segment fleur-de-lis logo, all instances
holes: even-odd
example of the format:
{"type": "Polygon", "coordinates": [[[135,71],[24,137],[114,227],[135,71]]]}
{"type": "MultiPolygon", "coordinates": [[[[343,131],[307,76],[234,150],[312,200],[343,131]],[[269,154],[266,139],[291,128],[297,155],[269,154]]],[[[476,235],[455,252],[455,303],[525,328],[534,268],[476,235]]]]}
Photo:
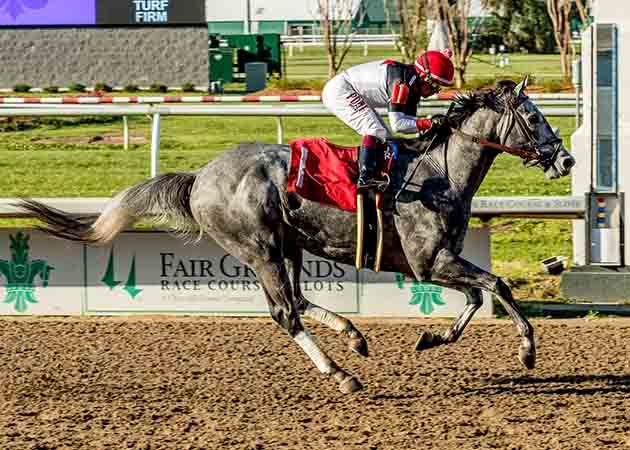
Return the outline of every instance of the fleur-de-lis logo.
{"type": "Polygon", "coordinates": [[[29,253],[30,248],[28,244],[29,236],[19,232],[14,236],[10,236],[11,243],[10,247],[12,256],[11,261],[0,260],[0,273],[5,277],[7,282],[6,289],[6,296],[4,302],[9,304],[13,303],[16,311],[21,313],[25,312],[29,304],[38,303],[34,294],[35,290],[34,281],[37,276],[41,278],[43,287],[47,287],[50,273],[54,268],[45,261],[40,259],[34,260],[30,260],[29,253]]]}
{"type": "MultiPolygon", "coordinates": [[[[427,283],[422,283],[414,279],[410,290],[412,295],[409,304],[412,305],[418,305],[421,312],[426,315],[429,315],[433,313],[436,305],[441,306],[446,304],[442,298],[443,287],[438,286],[427,283]]],[[[405,275],[398,273],[396,275],[396,284],[399,289],[404,289],[405,285],[405,275]]]]}
{"type": "Polygon", "coordinates": [[[49,0],[0,0],[0,7],[4,13],[9,14],[15,21],[17,17],[25,13],[25,8],[32,9],[40,9],[44,7],[48,4],[49,0]]]}

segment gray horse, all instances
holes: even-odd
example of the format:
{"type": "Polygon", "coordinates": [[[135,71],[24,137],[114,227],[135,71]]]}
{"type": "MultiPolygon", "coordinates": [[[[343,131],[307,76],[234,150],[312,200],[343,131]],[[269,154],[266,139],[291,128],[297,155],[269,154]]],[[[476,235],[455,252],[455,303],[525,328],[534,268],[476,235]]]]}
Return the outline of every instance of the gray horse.
{"type": "MultiPolygon", "coordinates": [[[[355,253],[355,215],[303,199],[286,190],[290,146],[246,142],[224,153],[196,172],[163,174],[116,194],[99,217],[76,217],[31,200],[23,200],[17,205],[32,213],[46,224],[46,231],[59,237],[96,245],[107,245],[121,232],[144,217],[159,223],[167,221],[189,239],[211,237],[226,250],[254,270],[264,290],[272,317],[308,355],[319,370],[336,381],[341,392],[348,393],[362,389],[360,382],[337,365],[322,349],[304,326],[300,315],[316,320],[347,336],[350,349],[367,357],[367,343],[362,335],[349,320],[308,301],[300,289],[300,274],[304,249],[317,256],[353,265],[355,253]]],[[[456,341],[482,302],[482,289],[495,294],[511,317],[521,338],[519,359],[528,368],[534,368],[536,356],[533,328],[519,310],[507,285],[502,279],[477,267],[460,256],[471,213],[471,201],[499,152],[496,147],[513,150],[534,165],[541,167],[549,179],[567,175],[575,163],[538,109],[524,93],[525,81],[518,85],[510,81],[500,81],[495,89],[459,96],[449,116],[453,131],[428,149],[427,139],[398,140],[399,157],[391,175],[391,183],[384,202],[385,225],[382,270],[402,273],[463,292],[467,297],[466,308],[443,335],[424,332],[416,345],[419,350],[456,341]]]]}

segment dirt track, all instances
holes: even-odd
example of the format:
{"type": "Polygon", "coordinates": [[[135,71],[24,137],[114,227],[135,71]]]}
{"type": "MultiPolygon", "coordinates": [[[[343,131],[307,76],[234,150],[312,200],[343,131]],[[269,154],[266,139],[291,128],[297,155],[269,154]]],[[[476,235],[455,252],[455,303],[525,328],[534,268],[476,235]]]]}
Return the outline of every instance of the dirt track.
{"type": "Polygon", "coordinates": [[[83,319],[0,319],[0,449],[275,449],[367,449],[538,449],[630,449],[630,319],[534,321],[538,342],[538,367],[530,373],[520,367],[516,356],[518,343],[512,324],[506,320],[474,322],[458,344],[417,353],[412,350],[419,328],[439,330],[446,321],[354,320],[369,340],[371,355],[366,361],[347,351],[345,341],[323,327],[308,324],[338,363],[359,377],[366,387],[363,392],[345,397],[311,365],[297,347],[267,319],[173,318],[91,318],[83,319]]]}

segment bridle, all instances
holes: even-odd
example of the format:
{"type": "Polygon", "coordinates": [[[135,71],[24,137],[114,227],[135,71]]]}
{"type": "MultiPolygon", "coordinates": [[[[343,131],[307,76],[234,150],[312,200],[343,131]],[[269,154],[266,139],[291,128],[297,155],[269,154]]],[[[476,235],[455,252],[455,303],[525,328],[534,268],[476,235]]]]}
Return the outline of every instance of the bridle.
{"type": "MultiPolygon", "coordinates": [[[[556,157],[562,146],[562,140],[556,136],[542,143],[538,142],[522,115],[517,111],[518,107],[529,98],[524,95],[520,95],[502,100],[501,118],[497,127],[498,130],[506,129],[501,135],[499,143],[490,141],[482,137],[466,133],[455,127],[449,126],[451,132],[471,140],[483,148],[488,148],[520,157],[525,165],[529,167],[540,165],[545,171],[552,166],[556,157]],[[528,140],[526,144],[520,147],[513,147],[504,145],[516,125],[528,140]],[[545,147],[553,147],[553,153],[545,152],[541,149],[545,147]]],[[[416,164],[410,176],[407,177],[395,196],[396,201],[413,177],[416,171],[431,150],[438,134],[436,133],[416,164]]],[[[447,120],[455,107],[456,103],[452,102],[446,114],[447,120]]]]}
{"type": "MultiPolygon", "coordinates": [[[[562,140],[556,136],[542,143],[538,143],[536,138],[523,117],[517,110],[520,105],[529,98],[523,95],[519,95],[516,99],[503,99],[503,109],[500,121],[497,127],[499,136],[503,136],[498,143],[490,141],[482,137],[472,135],[464,132],[455,127],[451,127],[451,131],[463,137],[465,137],[484,148],[489,148],[517,156],[524,160],[526,166],[531,167],[540,165],[545,171],[551,166],[562,147],[562,140]],[[526,137],[528,141],[525,145],[518,147],[513,147],[505,145],[506,140],[510,135],[514,127],[518,127],[519,131],[526,137]],[[546,152],[541,149],[550,147],[554,150],[551,152],[546,152]]],[[[447,119],[455,104],[454,102],[447,113],[447,119]]]]}

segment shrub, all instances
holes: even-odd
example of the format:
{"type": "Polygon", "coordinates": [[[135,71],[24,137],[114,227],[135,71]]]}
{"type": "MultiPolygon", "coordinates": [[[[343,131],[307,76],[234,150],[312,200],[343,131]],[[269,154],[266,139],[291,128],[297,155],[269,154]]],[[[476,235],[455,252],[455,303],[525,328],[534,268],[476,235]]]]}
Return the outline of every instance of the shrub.
{"type": "Polygon", "coordinates": [[[18,84],[13,87],[14,92],[23,93],[29,93],[32,87],[30,85],[26,84],[18,84]]]}
{"type": "Polygon", "coordinates": [[[51,86],[44,88],[44,92],[49,93],[58,93],[59,91],[59,87],[57,86],[51,86]]]}
{"type": "Polygon", "coordinates": [[[150,86],[150,91],[164,93],[166,93],[168,90],[167,86],[155,83],[150,86]]]}
{"type": "Polygon", "coordinates": [[[322,90],[327,80],[319,79],[290,80],[286,78],[281,78],[279,79],[273,79],[268,82],[268,87],[286,90],[293,89],[322,90]]]}
{"type": "Polygon", "coordinates": [[[109,85],[105,83],[101,82],[99,82],[94,85],[94,90],[97,91],[108,92],[112,92],[113,88],[109,85]]]}
{"type": "Polygon", "coordinates": [[[139,86],[134,84],[132,84],[125,86],[124,89],[125,92],[135,92],[139,91],[139,86]]]}
{"type": "Polygon", "coordinates": [[[193,92],[197,89],[195,89],[195,85],[191,83],[184,83],[182,87],[182,90],[185,92],[193,92]]]}
{"type": "Polygon", "coordinates": [[[475,90],[483,88],[490,87],[494,86],[496,79],[487,77],[489,78],[475,78],[467,80],[464,86],[466,90],[475,90]]]}
{"type": "Polygon", "coordinates": [[[69,90],[73,92],[85,92],[86,88],[86,86],[78,83],[74,83],[69,86],[69,90]]]}
{"type": "Polygon", "coordinates": [[[565,87],[565,82],[560,79],[542,79],[540,84],[543,86],[544,92],[554,93],[561,92],[565,87]]]}

